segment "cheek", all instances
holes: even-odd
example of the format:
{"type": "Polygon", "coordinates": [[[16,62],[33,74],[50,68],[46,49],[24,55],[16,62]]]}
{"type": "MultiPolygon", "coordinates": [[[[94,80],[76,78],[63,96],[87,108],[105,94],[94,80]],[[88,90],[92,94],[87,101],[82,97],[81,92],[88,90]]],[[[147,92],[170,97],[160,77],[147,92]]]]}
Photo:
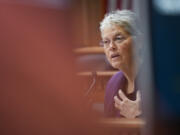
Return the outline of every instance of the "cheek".
{"type": "Polygon", "coordinates": [[[105,51],[105,54],[108,61],[111,62],[111,57],[110,59],[109,51],[105,51]]]}
{"type": "Polygon", "coordinates": [[[130,44],[126,44],[121,46],[118,48],[118,49],[121,55],[124,56],[130,56],[132,52],[132,48],[130,44]]]}

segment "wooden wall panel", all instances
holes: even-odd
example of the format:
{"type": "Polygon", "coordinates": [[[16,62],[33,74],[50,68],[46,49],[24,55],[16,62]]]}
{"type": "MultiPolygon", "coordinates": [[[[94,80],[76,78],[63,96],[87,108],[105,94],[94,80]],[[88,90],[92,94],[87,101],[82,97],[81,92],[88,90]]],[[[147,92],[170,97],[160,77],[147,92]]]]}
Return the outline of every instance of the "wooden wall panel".
{"type": "Polygon", "coordinates": [[[99,46],[100,36],[99,27],[99,23],[102,19],[104,15],[104,0],[78,0],[78,2],[76,6],[76,13],[74,13],[75,29],[75,34],[77,42],[77,47],[84,47],[99,46]]]}

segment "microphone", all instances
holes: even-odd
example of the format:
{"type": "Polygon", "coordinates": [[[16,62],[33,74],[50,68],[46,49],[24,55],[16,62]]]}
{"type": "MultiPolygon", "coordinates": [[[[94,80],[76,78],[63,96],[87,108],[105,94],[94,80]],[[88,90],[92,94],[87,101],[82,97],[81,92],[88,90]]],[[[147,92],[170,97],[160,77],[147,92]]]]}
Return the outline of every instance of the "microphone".
{"type": "Polygon", "coordinates": [[[96,71],[92,71],[92,82],[90,86],[87,90],[87,91],[84,96],[86,97],[92,92],[94,85],[95,87],[97,76],[97,72],[96,71]]]}

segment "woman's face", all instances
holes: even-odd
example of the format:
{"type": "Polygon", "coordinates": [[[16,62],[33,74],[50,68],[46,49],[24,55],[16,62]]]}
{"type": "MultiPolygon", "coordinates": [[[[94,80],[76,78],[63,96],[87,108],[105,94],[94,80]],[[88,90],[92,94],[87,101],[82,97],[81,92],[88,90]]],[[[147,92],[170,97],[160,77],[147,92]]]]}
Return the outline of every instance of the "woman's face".
{"type": "Polygon", "coordinates": [[[102,43],[104,46],[105,53],[108,60],[114,68],[120,69],[125,68],[127,67],[125,66],[129,66],[132,61],[132,40],[131,35],[122,27],[117,25],[113,25],[110,27],[108,27],[103,30],[101,34],[102,36],[102,43]]]}

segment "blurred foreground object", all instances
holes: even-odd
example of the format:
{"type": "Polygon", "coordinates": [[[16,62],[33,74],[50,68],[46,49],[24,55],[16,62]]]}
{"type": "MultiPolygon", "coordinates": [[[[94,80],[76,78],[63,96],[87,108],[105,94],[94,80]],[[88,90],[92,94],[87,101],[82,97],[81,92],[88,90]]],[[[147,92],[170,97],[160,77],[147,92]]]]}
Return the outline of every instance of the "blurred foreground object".
{"type": "Polygon", "coordinates": [[[179,134],[180,112],[180,69],[180,60],[179,62],[180,55],[179,51],[180,49],[180,45],[179,47],[180,41],[179,34],[180,28],[179,23],[180,25],[180,2],[177,0],[154,0],[149,3],[150,5],[149,11],[150,13],[149,15],[151,19],[150,22],[151,29],[152,47],[153,62],[154,78],[155,87],[154,94],[154,115],[155,113],[154,121],[155,135],[160,135],[179,134]]]}
{"type": "Polygon", "coordinates": [[[0,91],[1,129],[0,135],[52,135],[59,134],[57,135],[88,134],[93,134],[92,125],[90,112],[87,113],[82,96],[82,92],[79,87],[79,83],[76,77],[75,78],[76,69],[74,62],[72,50],[73,44],[73,35],[71,28],[72,17],[70,12],[66,10],[38,7],[30,5],[16,4],[17,3],[10,4],[0,3],[0,28],[1,32],[0,39],[0,61],[1,65],[0,70],[0,82],[1,80],[0,91]]]}

